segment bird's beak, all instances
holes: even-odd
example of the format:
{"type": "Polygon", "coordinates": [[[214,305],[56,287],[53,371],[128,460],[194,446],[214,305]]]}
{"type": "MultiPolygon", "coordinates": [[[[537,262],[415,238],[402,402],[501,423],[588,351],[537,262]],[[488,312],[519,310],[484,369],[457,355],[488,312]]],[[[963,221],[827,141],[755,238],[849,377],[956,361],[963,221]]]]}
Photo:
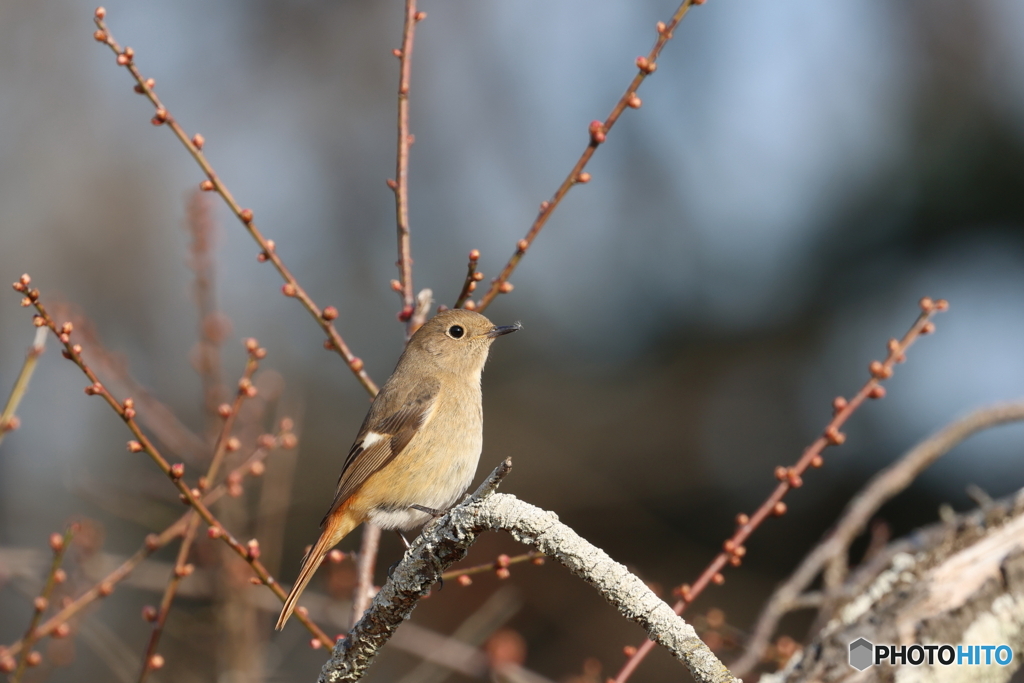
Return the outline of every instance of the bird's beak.
{"type": "Polygon", "coordinates": [[[494,338],[517,331],[522,328],[520,321],[513,324],[506,326],[495,327],[484,335],[490,338],[494,338]]]}

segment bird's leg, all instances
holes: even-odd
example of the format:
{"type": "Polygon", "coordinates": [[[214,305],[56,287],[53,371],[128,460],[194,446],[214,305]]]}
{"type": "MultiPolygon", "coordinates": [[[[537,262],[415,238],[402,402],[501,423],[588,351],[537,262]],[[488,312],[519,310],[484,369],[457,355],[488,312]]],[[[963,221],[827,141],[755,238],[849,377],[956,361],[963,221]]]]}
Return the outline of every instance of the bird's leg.
{"type": "Polygon", "coordinates": [[[429,529],[445,514],[454,507],[454,505],[442,510],[429,507],[417,504],[409,505],[409,510],[415,510],[430,515],[431,519],[426,522],[421,532],[421,534],[425,532],[429,529]]]}
{"type": "MultiPolygon", "coordinates": [[[[395,533],[398,535],[402,542],[406,551],[408,551],[412,546],[400,529],[394,529],[395,533]]],[[[388,570],[388,577],[392,578],[395,570],[401,562],[401,558],[391,565],[388,570]]]]}
{"type": "Polygon", "coordinates": [[[416,510],[430,515],[435,519],[440,517],[444,515],[448,510],[440,510],[416,504],[408,506],[411,509],[416,510]]]}

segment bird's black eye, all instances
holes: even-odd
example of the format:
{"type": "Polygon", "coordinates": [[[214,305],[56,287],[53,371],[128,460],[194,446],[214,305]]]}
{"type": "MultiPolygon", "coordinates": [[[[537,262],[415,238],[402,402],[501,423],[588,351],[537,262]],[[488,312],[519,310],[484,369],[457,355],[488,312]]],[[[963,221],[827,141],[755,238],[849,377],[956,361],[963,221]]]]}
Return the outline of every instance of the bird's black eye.
{"type": "Polygon", "coordinates": [[[465,331],[463,327],[459,325],[452,325],[447,331],[448,336],[454,339],[459,339],[463,337],[465,333],[465,331]]]}

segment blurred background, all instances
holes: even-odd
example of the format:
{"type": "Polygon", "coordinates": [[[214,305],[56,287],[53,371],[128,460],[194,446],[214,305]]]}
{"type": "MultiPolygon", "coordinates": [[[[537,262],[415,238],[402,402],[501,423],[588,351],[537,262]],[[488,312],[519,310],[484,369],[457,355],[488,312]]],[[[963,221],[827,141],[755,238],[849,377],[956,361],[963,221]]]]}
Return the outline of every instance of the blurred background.
{"type": "MultiPolygon", "coordinates": [[[[749,627],[768,593],[801,559],[864,481],[920,439],[971,408],[1024,394],[1024,4],[1010,0],[837,0],[833,2],[716,0],[690,12],[641,91],[642,109],[626,112],[588,168],[594,180],[571,191],[512,278],[516,288],[486,312],[499,325],[521,319],[523,332],[497,343],[484,379],[486,426],[480,476],[507,455],[516,463],[504,489],[549,510],[668,596],[672,586],[693,580],[730,532],[736,512],[752,510],[773,486],[772,467],[792,462],[828,421],[832,397],[857,390],[888,340],[910,327],[920,296],[945,297],[952,306],[887,385],[888,397],[865,406],[847,426],[848,441],[789,498],[790,514],[757,532],[744,566],[701,598],[692,615],[718,607],[739,631],[749,627]]],[[[306,0],[157,3],[109,1],[108,24],[189,134],[202,132],[210,161],[317,302],[339,307],[338,328],[378,383],[387,378],[403,345],[403,327],[396,322],[394,204],[384,179],[394,175],[395,106],[402,3],[306,0]]],[[[0,9],[0,282],[29,272],[52,308],[90,330],[85,353],[122,396],[150,394],[177,417],[150,410],[148,427],[165,450],[200,472],[211,424],[196,361],[200,328],[188,207],[202,174],[169,131],[151,126],[152,110],[107,48],[92,41],[92,5],[78,0],[5,0],[0,9]]],[[[469,249],[479,249],[487,283],[587,144],[587,124],[609,113],[675,2],[424,2],[413,67],[410,196],[415,283],[449,306],[459,292],[469,249]]],[[[270,454],[266,476],[220,509],[239,538],[260,537],[269,567],[289,583],[328,503],[344,456],[367,407],[367,397],[299,304],[280,295],[280,279],[220,203],[192,206],[206,226],[217,310],[204,329],[222,342],[223,382],[232,387],[244,365],[243,337],[256,337],[268,350],[241,436],[244,454],[283,415],[295,418],[298,449],[270,454]]],[[[22,425],[0,449],[0,645],[21,637],[48,558],[46,536],[76,518],[84,525],[68,572],[83,590],[95,558],[124,557],[182,513],[174,493],[150,463],[125,451],[126,429],[102,401],[84,396],[85,377],[59,354],[51,339],[20,411],[22,425]]],[[[512,661],[553,681],[600,682],[623,663],[622,647],[643,637],[584,585],[550,563],[514,566],[507,581],[484,573],[469,587],[451,585],[419,606],[409,626],[450,636],[465,620],[494,661],[512,661]]],[[[202,541],[160,647],[168,663],[154,678],[179,681],[312,681],[325,659],[296,622],[273,634],[274,605],[214,544],[202,541]]],[[[50,680],[133,680],[150,631],[139,610],[159,600],[174,547],[74,624],[75,638],[41,648],[50,680]]],[[[1024,486],[1021,425],[980,434],[949,455],[881,513],[895,535],[936,520],[939,504],[973,507],[963,488],[972,482],[997,497],[1024,486]]],[[[35,332],[16,292],[0,296],[0,393],[5,399],[35,332]]],[[[418,631],[382,654],[367,680],[437,681],[414,653],[418,631]]],[[[341,605],[351,593],[350,561],[322,571],[311,589],[341,605]]],[[[654,652],[638,674],[648,681],[678,680],[682,669],[665,652],[654,652]]],[[[523,550],[496,534],[478,543],[469,563],[523,550]]],[[[398,540],[386,534],[377,575],[400,556],[398,540]]],[[[807,622],[798,615],[783,625],[799,641],[807,622]]],[[[472,667],[450,680],[473,680],[472,667]]]]}

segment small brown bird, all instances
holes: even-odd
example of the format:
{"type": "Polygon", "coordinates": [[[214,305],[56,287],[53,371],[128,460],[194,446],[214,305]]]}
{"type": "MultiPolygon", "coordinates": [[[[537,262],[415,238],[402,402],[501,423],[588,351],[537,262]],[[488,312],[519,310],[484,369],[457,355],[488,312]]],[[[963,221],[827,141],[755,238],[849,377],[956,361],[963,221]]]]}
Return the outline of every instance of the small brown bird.
{"type": "Polygon", "coordinates": [[[390,378],[375,397],[345,461],[332,505],[322,521],[320,537],[304,558],[298,578],[284,604],[275,628],[282,629],[296,606],[297,600],[328,552],[358,525],[368,520],[385,529],[409,529],[425,523],[431,516],[449,508],[467,489],[475,474],[482,448],[482,412],[481,375],[491,345],[497,337],[520,329],[519,323],[498,328],[481,314],[462,309],[440,312],[413,335],[390,378]]]}

